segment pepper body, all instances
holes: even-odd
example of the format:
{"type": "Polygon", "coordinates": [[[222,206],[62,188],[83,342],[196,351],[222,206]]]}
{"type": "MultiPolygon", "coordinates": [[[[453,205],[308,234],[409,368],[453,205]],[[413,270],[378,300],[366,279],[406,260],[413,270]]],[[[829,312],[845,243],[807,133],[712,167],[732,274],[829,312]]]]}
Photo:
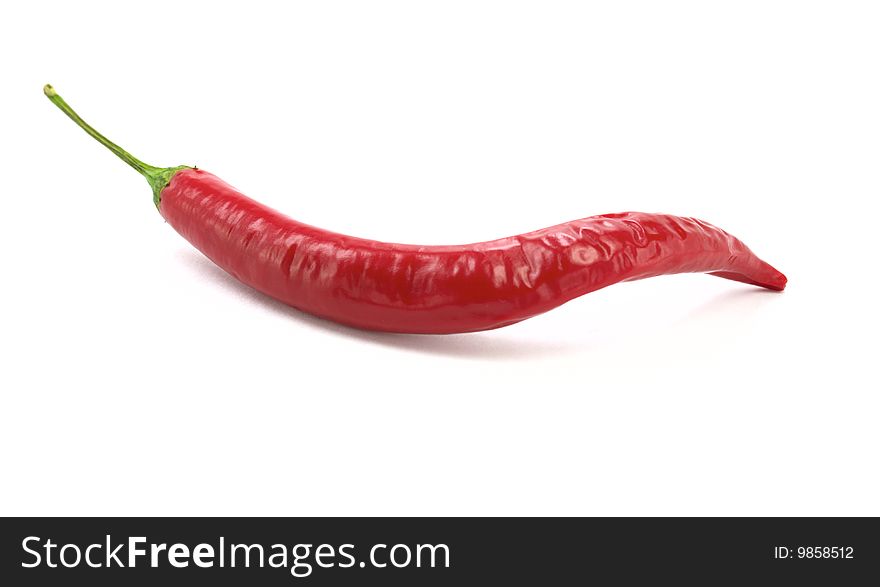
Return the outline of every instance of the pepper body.
{"type": "Polygon", "coordinates": [[[216,264],[241,281],[270,296],[306,312],[355,327],[389,332],[442,334],[480,331],[506,326],[550,310],[574,298],[618,282],[674,273],[703,272],[776,290],[785,288],[786,277],[753,254],[742,242],[722,230],[700,220],[669,215],[632,212],[591,217],[516,236],[461,246],[422,246],[386,243],[338,234],[301,223],[247,197],[207,171],[186,168],[176,172],[161,192],[159,210],[171,226],[216,264]]]}

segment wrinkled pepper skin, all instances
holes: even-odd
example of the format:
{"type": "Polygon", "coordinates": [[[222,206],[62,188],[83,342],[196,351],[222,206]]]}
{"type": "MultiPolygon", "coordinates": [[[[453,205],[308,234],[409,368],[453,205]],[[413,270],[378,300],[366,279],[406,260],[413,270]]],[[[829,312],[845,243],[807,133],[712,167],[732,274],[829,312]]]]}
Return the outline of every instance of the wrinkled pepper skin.
{"type": "Polygon", "coordinates": [[[507,326],[542,313],[589,292],[620,282],[667,274],[703,272],[775,290],[785,289],[786,277],[753,254],[741,241],[720,229],[699,220],[668,215],[631,212],[590,217],[517,236],[462,246],[417,246],[385,243],[342,235],[300,223],[249,198],[207,171],[183,168],[161,192],[159,210],[173,228],[220,267],[239,280],[268,295],[308,313],[359,328],[389,332],[438,334],[472,332],[507,326]]]}

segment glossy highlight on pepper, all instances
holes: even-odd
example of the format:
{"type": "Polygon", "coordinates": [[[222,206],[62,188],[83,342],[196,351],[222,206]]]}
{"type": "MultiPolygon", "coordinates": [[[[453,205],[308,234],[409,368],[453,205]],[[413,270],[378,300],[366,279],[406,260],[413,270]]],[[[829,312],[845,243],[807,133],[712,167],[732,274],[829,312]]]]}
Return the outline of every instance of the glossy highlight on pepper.
{"type": "Polygon", "coordinates": [[[163,169],[142,163],[98,133],[71,110],[50,86],[45,87],[46,96],[86,131],[146,177],[154,191],[154,200],[162,216],[174,229],[220,267],[245,284],[305,312],[359,328],[388,332],[438,334],[473,332],[507,326],[548,311],[572,299],[619,282],[666,274],[700,272],[780,291],[786,287],[786,277],[752,253],[741,241],[711,224],[692,218],[635,212],[594,216],[519,235],[485,242],[452,246],[422,246],[379,242],[331,232],[296,221],[248,197],[209,172],[184,166],[163,169]]]}

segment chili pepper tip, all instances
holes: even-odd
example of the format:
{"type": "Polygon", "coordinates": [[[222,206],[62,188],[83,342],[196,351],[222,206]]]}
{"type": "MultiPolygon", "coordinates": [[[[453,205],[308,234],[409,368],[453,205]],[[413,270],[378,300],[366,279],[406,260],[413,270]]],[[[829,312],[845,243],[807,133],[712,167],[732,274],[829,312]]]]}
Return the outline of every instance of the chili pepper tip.
{"type": "Polygon", "coordinates": [[[54,89],[51,84],[46,84],[43,89],[44,93],[47,97],[52,97],[56,95],[56,91],[54,89]]]}

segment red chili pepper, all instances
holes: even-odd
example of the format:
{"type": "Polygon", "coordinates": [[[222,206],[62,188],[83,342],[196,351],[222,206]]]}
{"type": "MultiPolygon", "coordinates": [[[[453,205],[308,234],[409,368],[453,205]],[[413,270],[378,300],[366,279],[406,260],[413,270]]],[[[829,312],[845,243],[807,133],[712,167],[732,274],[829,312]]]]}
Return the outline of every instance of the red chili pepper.
{"type": "Polygon", "coordinates": [[[142,174],[153,188],[155,205],[169,224],[211,260],[239,280],[268,295],[311,314],[360,328],[403,333],[463,333],[496,328],[519,322],[611,284],[665,274],[702,272],[775,290],[784,290],[787,277],[754,255],[741,241],[720,229],[698,219],[633,212],[590,217],[525,234],[487,242],[456,246],[420,246],[385,243],[333,233],[301,223],[250,199],[210,173],[190,167],[158,168],[142,163],[87,125],[48,84],[44,89],[48,98],[87,132],[142,174]]]}

